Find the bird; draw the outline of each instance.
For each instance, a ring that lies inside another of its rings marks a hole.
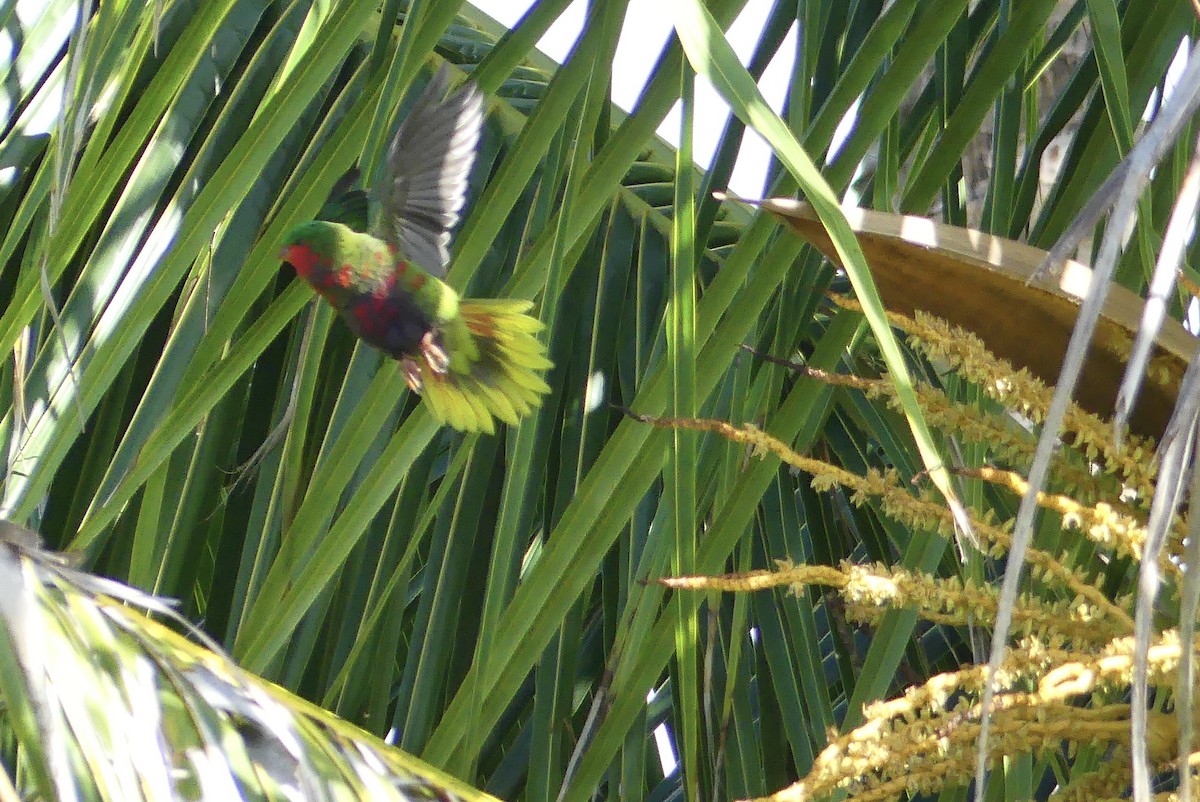
[[[445,65],[434,76],[395,132],[386,155],[381,186],[370,195],[375,223],[368,233],[329,219],[312,220],[293,227],[285,236],[280,254],[360,339],[398,361],[407,385],[421,396],[434,419],[462,432],[494,433],[496,420],[513,425],[539,407],[550,389],[543,376],[553,366],[538,335],[544,325],[529,313],[534,304],[528,300],[463,298],[442,279],[451,260],[452,231],[465,204],[469,176],[476,156],[484,115],[483,94],[471,80],[450,93],[450,71]],[[354,195],[348,194],[326,205],[358,217]]]

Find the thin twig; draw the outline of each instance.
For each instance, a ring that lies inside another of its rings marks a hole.
[[[1165,232],[1149,287],[1137,333],[1115,403],[1113,421],[1116,443],[1119,448],[1122,434],[1141,387],[1157,336],[1167,315],[1168,305],[1195,222],[1197,209],[1200,204],[1200,136],[1198,136],[1189,165],[1179,189],[1179,193]]]

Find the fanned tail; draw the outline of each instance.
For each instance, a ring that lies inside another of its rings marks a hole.
[[[542,375],[553,365],[546,355],[546,347],[535,336],[543,327],[543,323],[527,314],[532,302],[501,299],[463,299],[458,310],[478,350],[477,358],[467,361],[467,370],[455,365],[445,373],[436,373],[424,359],[420,361],[422,392],[431,414],[440,421],[462,431],[494,433],[494,418],[513,425],[542,404],[542,396],[551,392]]]

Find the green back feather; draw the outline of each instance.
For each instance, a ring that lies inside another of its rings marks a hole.
[[[318,214],[318,219],[343,224],[357,232],[366,232],[369,224],[369,203],[367,193],[361,189],[352,189],[329,199]]]

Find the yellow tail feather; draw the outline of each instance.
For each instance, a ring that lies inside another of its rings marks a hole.
[[[498,299],[469,299],[461,301],[459,309],[462,319],[478,350],[477,358],[464,365],[454,363],[446,373],[437,373],[423,360],[419,361],[424,398],[431,413],[437,420],[461,431],[495,433],[494,419],[513,425],[541,405],[543,396],[551,391],[542,376],[553,365],[546,355],[545,345],[533,336],[543,328],[543,323],[525,313],[532,307],[532,302]]]

